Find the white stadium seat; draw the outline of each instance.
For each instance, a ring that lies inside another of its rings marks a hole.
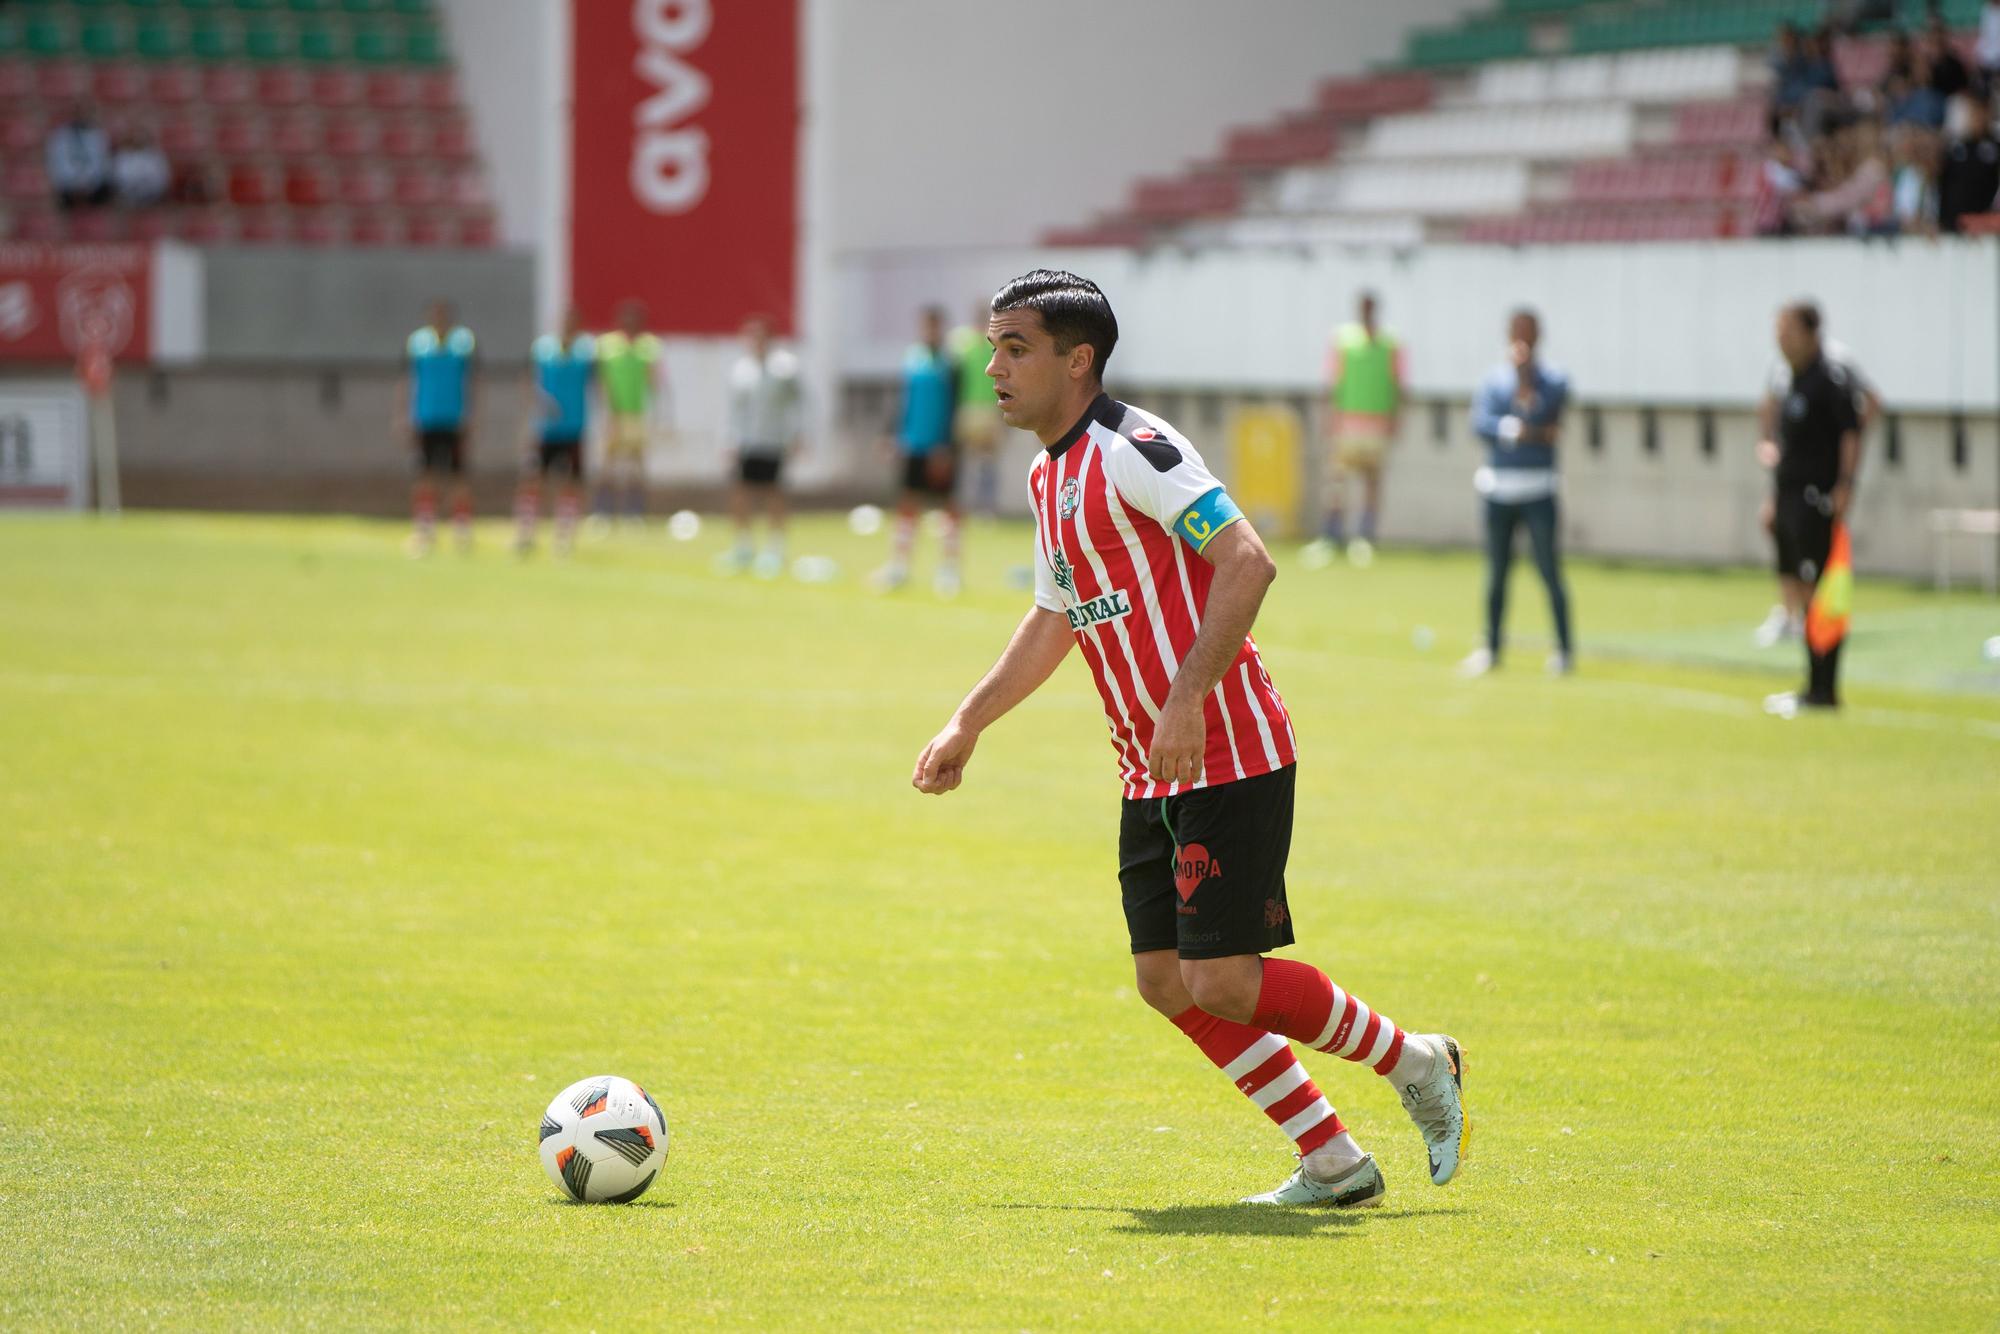
[[[1551,106],[1506,106],[1435,111],[1383,117],[1369,126],[1359,154],[1374,160],[1452,157],[1551,158],[1618,155],[1633,149],[1636,112],[1628,103],[1581,103]]]

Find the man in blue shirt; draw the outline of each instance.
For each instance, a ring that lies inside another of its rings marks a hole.
[[[460,550],[471,549],[472,496],[465,478],[465,445],[472,432],[475,338],[469,329],[454,323],[451,303],[441,299],[432,302],[427,323],[409,336],[405,348],[407,373],[400,386],[396,414],[397,428],[413,450],[418,474],[412,497],[415,530],[411,543],[412,555],[428,555],[434,542],[438,478],[449,478],[453,525]]]
[[[524,555],[532,552],[540,513],[540,491],[543,480],[553,473],[557,480],[555,550],[560,555],[570,551],[580,507],[583,482],[583,446],[589,419],[589,396],[595,377],[596,351],[593,339],[582,330],[579,312],[573,307],[566,312],[560,335],[544,335],[533,342],[526,386],[530,420],[535,423],[535,452],[523,460],[523,473],[516,495],[516,552]]]
[[[906,352],[902,368],[902,396],[892,427],[892,448],[902,461],[902,484],[893,537],[890,564],[876,575],[877,587],[890,592],[908,582],[910,558],[919,511],[928,504],[940,508],[944,522],[941,564],[934,583],[940,596],[953,596],[959,591],[959,515],[955,500],[956,459],[952,436],[958,398],[957,363],[946,348],[944,311],[933,305],[921,314],[920,341]]]
[[[1558,647],[1546,665],[1552,674],[1566,674],[1574,668],[1568,601],[1560,566],[1558,488],[1556,453],[1561,421],[1570,391],[1566,375],[1536,358],[1540,322],[1533,311],[1522,309],[1510,316],[1508,358],[1485,376],[1475,394],[1471,414],[1472,431],[1487,445],[1487,463],[1476,472],[1475,485],[1484,502],[1488,566],[1486,644],[1466,659],[1460,670],[1467,676],[1485,675],[1499,665],[1508,579],[1517,529],[1526,527],[1538,570],[1548,591]]]

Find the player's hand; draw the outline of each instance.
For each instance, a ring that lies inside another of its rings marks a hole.
[[[1203,773],[1206,743],[1206,725],[1200,704],[1189,706],[1170,701],[1159,717],[1148,757],[1148,772],[1155,781],[1189,784],[1199,781]]]
[[[947,725],[924,749],[918,758],[912,777],[912,785],[921,792],[938,796],[954,790],[962,783],[965,766],[970,759],[977,741],[977,734],[952,723]]]
[[[1759,525],[1768,534],[1774,533],[1775,517],[1775,504],[1771,498],[1767,497],[1761,503],[1759,515]]]
[[[1774,441],[1767,438],[1759,440],[1754,451],[1758,464],[1768,470],[1775,469],[1780,459],[1780,449]]]
[[[1831,518],[1836,522],[1844,521],[1850,505],[1852,490],[1850,485],[1843,483],[1835,485],[1830,496],[1832,508]]]

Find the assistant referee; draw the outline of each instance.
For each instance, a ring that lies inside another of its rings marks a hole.
[[[1782,308],[1777,319],[1777,342],[1792,374],[1779,411],[1775,486],[1765,514],[1777,544],[1779,574],[1798,579],[1810,595],[1824,571],[1836,526],[1844,522],[1850,506],[1860,451],[1860,433],[1853,383],[1843,367],[1826,357],[1820,334],[1822,316],[1813,302],[1797,301]],[[1808,677],[1805,690],[1769,696],[1766,710],[1783,717],[1795,716],[1802,708],[1836,708],[1839,643],[1818,654],[1808,641]]]

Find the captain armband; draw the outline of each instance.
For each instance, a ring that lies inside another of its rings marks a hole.
[[[1217,486],[1206,493],[1185,509],[1173,525],[1174,531],[1198,553],[1203,553],[1214,537],[1227,527],[1245,517],[1223,487]]]

